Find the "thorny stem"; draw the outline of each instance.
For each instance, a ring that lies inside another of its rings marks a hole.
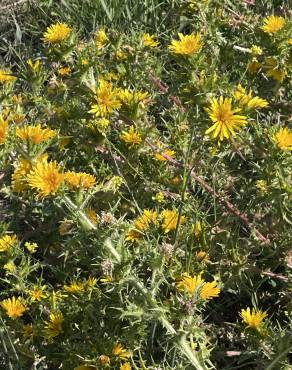
[[[156,317],[157,319],[163,326],[168,332],[170,334],[177,337],[177,344],[182,353],[185,355],[196,370],[206,370],[205,365],[200,363],[199,359],[197,357],[190,347],[186,339],[186,334],[179,334],[163,314],[159,313]],[[143,296],[151,309],[155,309],[159,308],[157,302],[153,300],[147,289],[143,286],[141,282],[134,277],[128,277],[124,281],[132,284]]]

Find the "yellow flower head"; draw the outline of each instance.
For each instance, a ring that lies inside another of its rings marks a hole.
[[[108,38],[106,34],[104,29],[100,29],[96,34],[95,39],[95,43],[98,49],[100,49],[104,47],[108,41]]]
[[[292,151],[292,131],[287,128],[281,128],[274,134],[272,138],[277,145],[280,149],[285,150]]]
[[[143,33],[142,39],[143,45],[146,47],[154,48],[158,46],[159,44],[159,42],[155,40],[155,36],[153,35],[151,35],[148,33],[144,34]]]
[[[259,96],[252,97],[252,94],[251,89],[247,94],[245,89],[239,84],[233,94],[234,98],[238,101],[239,106],[249,110],[250,109],[259,109],[268,106],[268,102],[264,99],[257,97]]]
[[[0,238],[0,252],[5,252],[7,251],[16,244],[18,243],[18,241],[16,235],[5,235]]]
[[[163,144],[160,142],[159,142],[155,145],[162,151],[158,151],[153,154],[154,159],[156,159],[158,161],[163,162],[167,161],[167,159],[164,155],[171,157],[174,157],[176,152],[168,148],[164,149],[163,148]]]
[[[215,281],[211,281],[213,282],[208,282],[204,283],[200,291],[200,297],[205,300],[209,300],[219,296],[220,290],[217,286],[217,282]]]
[[[34,333],[32,324],[30,323],[31,324],[27,324],[23,325],[22,330],[22,334],[25,339],[31,339],[33,337]]]
[[[168,47],[171,52],[175,54],[190,56],[193,55],[198,52],[198,51],[202,46],[201,38],[199,33],[195,34],[187,35],[183,35],[182,33],[178,33],[179,40],[172,40],[171,44]]]
[[[43,35],[43,39],[42,39],[45,43],[52,44],[58,44],[66,40],[69,36],[72,30],[67,24],[63,23],[58,23],[52,25],[48,27],[46,31]]]
[[[39,247],[37,243],[31,242],[26,242],[24,245],[27,250],[31,253],[35,253],[37,251],[38,247]]]
[[[133,125],[129,127],[128,131],[123,131],[120,135],[120,139],[124,142],[130,147],[141,144],[142,140],[140,133],[136,130],[136,129]]]
[[[56,136],[56,131],[48,128],[41,128],[41,124],[39,124],[35,126],[29,126],[17,127],[16,130],[16,135],[23,141],[30,141],[35,144],[39,144],[43,142],[45,142]]]
[[[142,237],[142,233],[147,230],[150,226],[152,224],[157,224],[158,215],[157,212],[151,210],[145,209],[142,215],[136,218],[133,223],[133,229],[132,229],[128,232],[126,236],[126,240],[131,241],[137,241]]]
[[[282,29],[285,23],[285,19],[283,17],[279,16],[272,16],[265,17],[263,23],[265,24],[260,28],[266,33],[275,33],[281,29]]]
[[[118,343],[116,343],[113,348],[112,350],[112,354],[117,357],[118,357],[123,360],[127,360],[131,355],[131,353],[124,348],[122,344]]]
[[[44,197],[48,196],[57,192],[64,179],[64,175],[59,172],[59,165],[54,161],[52,162],[39,162],[33,168],[27,176],[28,185],[32,188],[36,189],[40,197]]]
[[[262,65],[261,64],[256,58],[254,58],[248,63],[248,67],[247,68],[249,73],[254,74],[260,69]]]
[[[9,261],[3,266],[4,270],[5,270],[10,273],[14,273],[16,270],[16,266],[13,261]]]
[[[193,295],[196,290],[199,286],[200,288],[204,282],[205,281],[201,278],[201,274],[191,277],[190,275],[184,274],[180,280],[176,283],[176,288],[180,291],[190,293],[188,294]]]
[[[263,320],[268,316],[267,313],[260,310],[255,310],[253,307],[252,311],[249,307],[245,309],[242,309],[240,315],[242,319],[242,322],[246,324],[249,327],[258,330],[260,329],[263,323]]]
[[[99,363],[104,366],[105,365],[109,365],[110,363],[110,358],[106,355],[101,355],[99,358]]]
[[[117,89],[112,86],[112,84],[104,80],[100,80],[98,88],[94,92],[94,99],[96,103],[91,105],[91,110],[88,112],[99,116],[104,117],[109,115],[115,110],[121,108],[121,103],[119,99],[119,94]]]
[[[0,69],[0,84],[6,84],[4,83],[14,82],[16,79],[16,77],[12,75],[11,74],[10,72]]]
[[[205,133],[208,134],[212,133],[210,137],[214,139],[218,137],[222,141],[224,137],[228,139],[238,131],[247,121],[246,117],[242,115],[236,115],[237,111],[238,112],[242,110],[240,108],[232,109],[232,100],[229,98],[224,99],[221,95],[220,99],[212,98],[210,107],[205,108],[210,118],[214,124],[208,129],[207,129]]]
[[[131,370],[132,369],[131,365],[127,362],[125,363],[120,365],[120,366],[119,370]]]
[[[96,212],[91,208],[90,208],[86,210],[86,215],[91,222],[95,225],[97,224],[98,217]]]
[[[38,58],[38,60],[32,61],[32,59],[28,59],[27,62],[26,62],[30,69],[34,74],[38,74],[36,73],[40,72],[41,66],[41,62]]]
[[[252,45],[251,49],[250,50],[253,56],[263,55],[262,54],[263,52],[262,48],[256,45]]]
[[[96,181],[96,177],[90,174],[79,172],[69,171],[64,174],[65,178],[65,181],[70,185],[68,186],[72,189],[78,189],[76,188],[88,189],[93,187]]]
[[[69,293],[75,294],[82,293],[85,291],[85,287],[83,282],[81,281],[74,280],[68,285],[64,285],[64,290]]]
[[[55,337],[59,335],[64,332],[63,331],[62,325],[64,318],[63,320],[63,315],[61,312],[51,313],[49,317],[49,321],[46,321],[45,324],[45,329],[44,333],[46,337],[50,340]]]
[[[143,92],[138,90],[134,91],[133,91],[126,89],[121,89],[119,92],[119,97],[122,103],[126,105],[129,105],[143,103],[149,96],[147,92]]]
[[[72,69],[69,67],[64,66],[64,67],[59,68],[58,71],[59,76],[63,77],[67,76],[71,73]]]
[[[131,229],[131,230],[127,232],[125,240],[128,241],[133,242],[137,242],[141,239],[142,235],[142,233],[133,229]]]
[[[46,288],[46,286],[41,286],[35,285],[32,290],[29,291],[29,293],[31,301],[40,301],[44,298],[46,298],[46,294],[44,292]]]
[[[178,213],[174,210],[165,210],[161,212],[162,224],[161,226],[164,231],[164,233],[167,233],[176,229],[178,221]],[[186,217],[185,216],[181,216],[180,221],[181,224],[185,223],[186,219]]]
[[[22,316],[26,309],[25,305],[23,303],[22,299],[19,297],[17,298],[13,296],[12,298],[9,298],[2,301],[1,302],[0,304],[2,308],[6,311],[7,316],[8,316],[13,319],[15,319]]]
[[[4,144],[5,141],[8,133],[8,120],[5,120],[1,114],[0,116],[0,144]]]

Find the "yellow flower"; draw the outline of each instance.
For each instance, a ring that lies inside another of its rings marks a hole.
[[[18,241],[16,235],[12,234],[14,235],[6,235],[0,238],[0,252],[5,252],[15,245]]]
[[[256,183],[256,187],[259,191],[260,193],[265,194],[268,192],[267,182],[264,180],[257,180]],[[292,142],[291,140],[291,144],[292,146]]]
[[[26,242],[24,245],[29,252],[31,253],[35,253],[37,251],[38,247],[39,247],[37,243]]]
[[[263,51],[262,48],[256,45],[252,45],[251,49],[250,50],[253,56],[263,55],[262,54]]]
[[[219,296],[220,290],[217,286],[217,282],[216,281],[210,282],[206,282],[201,278],[201,274],[192,277],[186,274],[182,276],[182,277],[176,284],[176,286],[179,291],[183,291],[188,293],[193,296],[196,290],[198,290],[200,298],[204,300],[214,299],[212,298],[217,297]]]
[[[210,137],[214,139],[219,137],[219,140],[223,140],[224,137],[228,139],[233,135],[235,135],[235,131],[238,131],[247,121],[246,117],[242,115],[237,115],[236,113],[241,111],[241,108],[232,109],[232,100],[229,98],[224,99],[222,96],[218,99],[214,98],[211,99],[211,104],[209,108],[205,108],[210,118],[214,124],[208,129],[207,129],[205,133],[208,134],[212,133]]]
[[[97,104],[92,104],[89,113],[95,114],[97,116],[105,117],[112,113],[115,110],[121,108],[121,103],[118,94],[118,90],[112,86],[112,84],[104,80],[100,80],[98,89],[94,89],[94,98]]]
[[[23,141],[27,141],[29,140],[35,144],[39,144],[40,143],[45,142],[56,136],[56,131],[48,128],[41,128],[41,124],[39,124],[35,126],[29,126],[17,127],[16,130],[16,135]]]
[[[141,239],[142,235],[140,232],[132,229],[131,230],[127,232],[125,240],[128,241],[133,242],[137,242]]]
[[[32,167],[31,163],[25,159],[21,158],[18,165],[15,169],[12,175],[12,179],[13,191],[16,192],[20,192],[24,190],[28,187],[27,183],[27,179],[26,177],[29,173],[31,171]]]
[[[131,355],[131,353],[124,348],[120,343],[116,343],[113,348],[112,350],[112,354],[117,357],[118,357],[123,360],[127,360]]]
[[[133,229],[129,231],[126,235],[126,240],[131,241],[138,241],[142,236],[142,232],[147,230],[150,226],[151,223],[156,224],[157,224],[158,214],[154,211],[146,209],[145,208],[142,215],[136,218],[133,223]]]
[[[215,281],[211,281],[213,282],[208,282],[204,283],[200,291],[200,297],[205,300],[213,299],[214,297],[218,297],[220,292],[220,290],[217,286],[217,282]]]
[[[127,89],[120,89],[118,94],[120,99],[123,104],[128,105],[143,103],[149,96],[148,92],[143,92],[138,90],[134,91],[131,91]]]
[[[41,67],[41,61],[39,60],[37,60],[33,62],[32,59],[28,59],[26,63],[27,63],[27,64],[30,68],[33,73],[36,74],[40,71]]]
[[[100,364],[104,366],[105,365],[109,365],[110,363],[110,358],[106,355],[101,355],[99,358],[99,360]]]
[[[282,29],[285,23],[285,19],[283,17],[279,16],[275,16],[271,15],[273,16],[269,16],[264,19],[264,24],[261,28],[264,32],[269,33],[275,33],[281,29]]]
[[[118,61],[122,61],[127,59],[127,54],[124,52],[120,50],[117,50],[114,56]]]
[[[64,332],[63,331],[62,324],[64,319],[63,318],[63,314],[60,312],[54,312],[56,313],[51,313],[49,317],[49,321],[46,321],[45,324],[45,329],[44,333],[46,337],[50,340],[55,337],[59,335]]]
[[[45,284],[44,286],[34,286],[32,290],[30,291],[29,292],[29,296],[30,294],[31,301],[40,301],[44,298],[46,298],[46,294],[44,294],[44,291],[46,288]]]
[[[142,39],[143,45],[146,47],[154,48],[159,45],[159,42],[157,41],[155,41],[155,36],[153,35],[151,35],[148,33],[144,34],[143,33]]]
[[[252,312],[249,307],[245,309],[242,309],[240,315],[242,319],[243,324],[244,323],[249,327],[258,330],[260,329],[263,323],[263,320],[268,316],[267,313],[260,310],[255,310],[253,307]]]
[[[72,30],[67,24],[63,23],[58,23],[52,25],[48,27],[46,31],[43,35],[43,39],[42,39],[45,43],[54,44],[58,44],[62,42],[68,38]]]
[[[133,125],[129,127],[128,131],[123,131],[120,135],[120,139],[126,143],[130,147],[141,144],[142,140],[140,133],[136,130],[136,129]]]
[[[108,40],[108,38],[106,34],[104,29],[100,29],[96,34],[95,39],[95,43],[98,49],[99,49],[103,48],[106,44]]]
[[[164,157],[164,155],[171,157],[174,157],[176,152],[168,148],[164,149],[163,148],[163,144],[161,142],[157,142],[156,145],[162,151],[158,151],[153,154],[154,159],[157,159],[155,160],[163,162],[167,161],[167,158]]]
[[[69,184],[70,189],[75,189],[79,188],[88,189],[93,187],[96,181],[96,177],[90,174],[79,172],[69,171],[64,174],[65,181]]]
[[[33,337],[34,333],[32,324],[30,323],[31,324],[27,324],[23,325],[22,330],[22,334],[25,339],[31,339]]]
[[[288,41],[288,44],[291,45],[292,45],[292,39],[291,37]]]
[[[276,60],[272,57],[267,57],[266,59],[265,57],[265,62],[264,69],[266,70],[266,74],[268,77],[272,77],[275,80],[281,82],[283,81],[286,74],[286,69],[282,69],[278,68],[278,64]]]
[[[119,370],[131,370],[132,368],[128,362],[125,363],[120,365],[120,366]]]
[[[0,304],[2,308],[6,311],[6,313],[10,318],[15,319],[22,316],[26,309],[25,305],[23,303],[22,299],[19,297],[17,298],[13,296],[12,298],[9,298],[2,301],[1,302]]]
[[[285,150],[292,151],[292,131],[287,128],[281,128],[274,134],[272,138],[280,149]]]
[[[6,83],[13,82],[16,80],[16,77],[12,75],[11,74],[10,72],[0,69],[0,85],[2,82],[2,84]]]
[[[8,133],[8,120],[4,120],[3,116],[1,114],[0,117],[0,144],[4,144],[5,141]]]
[[[190,275],[184,274],[180,280],[176,283],[176,288],[180,291],[186,292],[190,294],[192,296],[198,287],[201,287],[204,282],[205,281],[201,278],[201,274],[191,277]]]
[[[86,288],[89,290],[93,290],[97,282],[97,279],[91,276],[87,279],[86,284]]]
[[[256,109],[263,108],[267,106],[268,106],[268,102],[264,99],[257,97],[259,96],[252,97],[252,94],[251,89],[248,94],[247,94],[245,89],[239,84],[233,94],[234,98],[238,101],[240,107],[242,107],[246,109]]]
[[[195,256],[197,261],[201,262],[206,261],[204,262],[208,261],[208,255],[205,251],[199,250],[201,251],[197,251]]]
[[[68,293],[76,294],[81,293],[83,293],[85,291],[85,287],[83,282],[74,280],[68,285],[64,285],[64,290]]]
[[[90,221],[94,224],[97,224],[98,216],[97,218],[97,213],[91,208],[90,208],[86,210],[86,215]]]
[[[64,77],[70,74],[72,70],[70,67],[65,67],[67,66],[63,67],[62,67],[58,69],[58,74],[62,77]]]
[[[171,45],[167,46],[172,53],[177,54],[190,56],[198,52],[202,45],[200,34],[199,34],[183,35],[182,33],[178,33],[179,40],[172,40]]]
[[[196,221],[194,225],[193,226],[194,233],[196,237],[199,237],[201,234],[203,229],[202,224],[200,221]]]
[[[98,132],[105,133],[110,124],[110,121],[106,118],[102,117],[104,118],[95,119],[90,121],[87,125],[88,128],[93,132]]]
[[[74,370],[98,370],[95,366],[91,365],[80,365],[76,367],[75,366]]]
[[[27,177],[28,184],[31,188],[35,188],[37,190],[40,197],[44,197],[48,196],[57,192],[64,179],[64,175],[59,172],[59,167],[55,161],[51,162],[38,162],[35,167],[31,170]]]
[[[161,215],[160,215],[163,221],[161,226],[164,231],[164,233],[167,233],[176,229],[178,220],[178,213],[174,210],[165,210],[161,212]],[[181,216],[180,221],[181,224],[185,223],[186,219],[186,217],[185,216]]]
[[[7,272],[14,273],[16,271],[16,267],[13,261],[8,261],[3,267]]]

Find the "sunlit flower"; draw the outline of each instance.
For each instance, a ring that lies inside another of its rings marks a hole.
[[[86,210],[86,215],[90,221],[94,224],[97,224],[98,217],[96,212],[91,208],[90,208]]]
[[[26,242],[24,245],[27,250],[31,253],[35,253],[36,252],[38,248],[38,244],[34,242]]]
[[[102,117],[102,118],[91,120],[87,125],[88,128],[93,132],[101,133],[105,133],[108,128],[110,124],[110,120],[106,118]]]
[[[45,43],[54,44],[58,44],[66,40],[69,36],[72,30],[67,24],[63,23],[57,23],[48,27],[46,31],[43,35],[43,39],[42,39]]]
[[[119,370],[131,370],[132,369],[131,365],[127,362],[125,363],[120,365],[120,366]]]
[[[46,288],[46,286],[41,286],[35,285],[32,290],[29,291],[29,293],[31,301],[40,301],[44,298],[46,298],[46,294],[44,292]]]
[[[272,15],[272,16],[265,17],[263,22],[264,24],[261,28],[264,32],[269,33],[275,33],[281,29],[282,29],[285,23],[285,19],[284,18],[280,16],[276,16]]]
[[[95,277],[91,276],[90,276],[85,283],[87,289],[89,290],[93,290],[97,282],[97,279]]]
[[[8,132],[8,121],[4,119],[2,115],[0,115],[0,144],[4,144],[5,143]]]
[[[163,145],[161,142],[157,142],[156,145],[160,150],[161,151],[154,152],[153,157],[158,161],[164,162],[168,160],[167,159],[165,156],[174,157],[175,155],[175,151],[171,149],[167,148],[165,148],[164,150]]]
[[[13,319],[15,319],[22,316],[23,314],[26,310],[26,308],[21,298],[19,297],[17,298],[13,296],[12,298],[7,298],[9,299],[2,300],[0,304],[2,308],[6,311],[7,316],[8,316]]]
[[[108,38],[106,34],[104,29],[100,29],[96,34],[95,39],[95,43],[98,49],[100,49],[104,47],[108,41]]]
[[[292,151],[292,131],[287,128],[280,128],[273,136],[272,138],[277,145],[280,149],[285,150]]]
[[[203,230],[203,227],[201,221],[196,221],[194,225],[193,226],[193,230],[196,237],[199,237],[201,234]]]
[[[35,144],[38,144],[47,141],[56,136],[56,131],[48,128],[41,128],[41,124],[39,124],[35,126],[28,126],[28,125],[21,127],[17,127],[16,130],[16,134],[20,139],[24,141],[28,141],[29,140]]]
[[[197,261],[201,262],[205,261],[206,263],[208,260],[208,255],[205,251],[199,250],[201,251],[197,251],[195,256]]]
[[[120,135],[120,139],[126,143],[130,147],[141,144],[142,140],[140,133],[136,130],[136,129],[133,125],[129,127],[128,131],[122,131],[122,133]]]
[[[255,310],[253,307],[252,311],[249,307],[245,309],[242,309],[240,315],[242,319],[242,322],[246,324],[249,327],[258,330],[260,329],[263,323],[263,320],[268,316],[267,313],[260,310]]]
[[[200,34],[199,34],[183,35],[182,33],[178,33],[179,40],[172,40],[171,45],[167,46],[172,53],[177,54],[190,56],[198,52],[202,45]]]
[[[143,214],[136,218],[133,223],[133,229],[130,230],[126,235],[126,240],[128,241],[135,242],[139,240],[142,236],[144,231],[146,231],[150,226],[152,224],[156,225],[158,221],[158,214],[154,211],[146,209],[143,212]]]
[[[267,183],[265,180],[257,180],[255,186],[256,184],[256,187],[259,191],[260,193],[265,194],[268,192],[268,188]],[[292,145],[292,140],[291,143]]]
[[[102,117],[108,116],[110,114],[115,110],[121,108],[121,103],[119,99],[119,93],[117,89],[112,86],[112,84],[104,80],[100,80],[98,88],[94,90],[94,99],[96,103],[92,104],[89,112]]]
[[[14,273],[16,270],[16,266],[14,262],[13,261],[9,261],[3,266],[4,270],[5,270],[10,273]]]
[[[213,299],[214,298],[219,296],[220,290],[217,286],[218,283],[215,281],[211,281],[213,282],[205,282],[202,287],[200,291],[200,297],[205,300]]]
[[[64,291],[67,291],[65,292],[75,294],[82,293],[86,290],[85,289],[84,282],[75,280],[68,285],[64,285]]]
[[[71,189],[75,189],[79,188],[88,189],[93,187],[96,181],[96,179],[93,175],[81,172],[67,171],[64,175],[65,180],[68,184]]]
[[[210,128],[206,130],[205,134],[211,134],[211,138],[219,138],[219,140],[223,140],[224,137],[228,139],[238,131],[247,121],[246,117],[242,115],[235,114],[241,111],[241,108],[232,109],[232,100],[229,98],[224,99],[222,96],[218,99],[212,97],[210,107],[205,108],[210,118],[214,124]]]
[[[33,59],[28,59],[27,62],[26,62],[32,72],[35,74],[39,73],[41,68],[41,61],[39,59],[34,61],[31,60]]]
[[[21,332],[24,338],[27,339],[31,339],[33,336],[34,335],[33,326],[30,322],[29,324],[27,324],[23,325],[22,330]]]
[[[174,210],[163,210],[160,215],[162,219],[162,224],[161,226],[164,231],[164,233],[168,233],[168,232],[176,230],[177,225],[179,218],[179,217],[178,213]],[[180,219],[180,222],[181,224],[185,223],[186,219],[186,217],[182,215]]]
[[[62,324],[64,319],[63,318],[63,314],[60,312],[54,312],[56,313],[51,313],[49,317],[49,320],[45,322],[45,328],[44,333],[46,337],[50,340],[55,337],[59,335],[64,332],[63,331]]]
[[[16,235],[12,234],[14,235],[5,235],[0,238],[0,252],[5,252],[7,251],[16,244],[18,243],[18,241]]]
[[[252,94],[251,90],[247,93],[245,89],[239,84],[233,94],[234,97],[237,101],[240,107],[247,109],[259,109],[268,106],[268,101],[257,96],[253,97]]]
[[[196,291],[198,292],[200,298],[204,300],[207,300],[212,299],[219,296],[220,290],[217,286],[217,282],[215,281],[210,282],[206,282],[201,278],[201,274],[191,277],[190,275],[184,274],[182,277],[176,284],[177,289],[180,291],[186,292],[192,296],[193,296]]]
[[[117,50],[114,56],[116,60],[121,61],[128,59],[127,58],[127,54],[123,51],[121,50]]]
[[[143,34],[142,39],[143,45],[146,47],[154,48],[159,45],[159,42],[155,40],[155,36],[153,35],[148,34],[150,33],[145,33],[147,34]]]
[[[286,74],[286,70],[283,68],[284,69],[280,69],[276,60],[272,57],[268,57],[266,58],[265,59],[265,63],[264,68],[265,72],[268,77],[272,77],[275,80],[281,82],[283,81]]]
[[[120,89],[119,92],[119,97],[122,103],[126,105],[138,104],[144,102],[149,96],[148,92],[143,92],[138,90],[134,90],[132,91],[128,89]]]
[[[253,56],[255,56],[262,55],[263,51],[262,48],[256,45],[252,45],[252,48],[251,46],[250,50]]]
[[[116,343],[113,348],[112,350],[112,354],[117,357],[118,357],[123,360],[127,360],[131,355],[131,353],[124,348],[122,344],[118,343]]]
[[[127,232],[125,240],[128,241],[133,242],[137,242],[141,239],[142,235],[142,233],[138,231],[132,229]]]
[[[14,82],[17,78],[11,74],[11,72],[0,69],[0,84],[6,84],[4,83]]]
[[[59,76],[63,77],[67,76],[71,73],[72,69],[69,67],[64,66],[64,67],[59,68],[58,71]]]
[[[64,175],[59,172],[59,165],[54,161],[52,162],[38,162],[35,167],[31,170],[27,177],[28,185],[32,188],[36,189],[40,197],[44,197],[48,196],[57,192],[64,179]]]

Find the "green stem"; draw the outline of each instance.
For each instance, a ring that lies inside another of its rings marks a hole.
[[[285,357],[286,357],[288,353],[292,350],[292,345],[291,345],[279,354],[278,355],[265,369],[266,370],[270,370],[274,369],[276,365],[278,365],[281,360]],[[278,366],[277,368],[279,368]]]

